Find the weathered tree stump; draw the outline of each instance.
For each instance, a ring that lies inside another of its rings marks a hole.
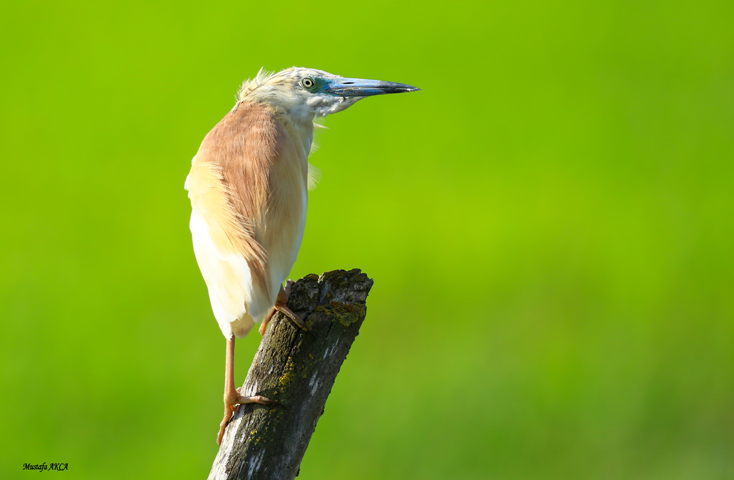
[[[243,395],[262,395],[281,404],[277,405],[248,404],[239,406],[228,426],[208,480],[241,479],[266,479],[291,480],[298,475],[302,459],[340,368],[345,359],[366,315],[366,299],[374,282],[358,269],[348,271],[338,270],[324,273],[319,277],[313,273],[297,281],[293,286],[287,305],[304,320],[311,330],[304,331],[294,325],[292,321],[279,312],[274,316],[255,356],[244,384]]]

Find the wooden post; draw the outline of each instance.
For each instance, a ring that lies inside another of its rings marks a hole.
[[[249,370],[242,393],[246,395],[263,395],[281,405],[240,404],[228,426],[208,480],[257,479],[292,480],[299,474],[302,459],[340,368],[345,359],[366,315],[366,298],[374,282],[358,269],[348,271],[338,270],[324,273],[320,277],[312,274],[300,279],[293,286],[287,305],[304,320],[311,330],[307,332],[300,329],[281,313],[277,312],[270,324]]]

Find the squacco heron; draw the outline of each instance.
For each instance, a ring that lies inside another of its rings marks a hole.
[[[261,323],[259,331],[264,335],[267,324],[276,310],[281,311],[302,329],[306,328],[302,320],[286,306],[292,281],[283,285],[295,261],[303,238],[306,216],[308,186],[314,182],[309,173],[308,157],[312,146],[315,118],[339,112],[368,96],[417,91],[416,87],[398,83],[342,77],[319,70],[293,67],[271,75],[260,71],[255,79],[246,81],[238,92],[236,105],[205,137],[194,158],[185,185],[192,207],[190,225],[196,259],[207,286],[214,315],[226,339],[224,414],[217,438],[219,445],[236,405],[251,403],[271,404],[276,403],[262,396],[247,396],[234,385],[234,338],[244,338],[256,323]]]

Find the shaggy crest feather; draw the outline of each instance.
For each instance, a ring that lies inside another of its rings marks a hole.
[[[261,68],[253,79],[249,79],[245,80],[239,89],[236,95],[236,100],[239,102],[243,101],[244,97],[248,96],[251,93],[256,89],[263,85],[267,80],[275,75],[276,73],[265,70],[263,66]]]

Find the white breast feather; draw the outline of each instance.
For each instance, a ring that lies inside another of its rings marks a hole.
[[[247,305],[252,299],[252,282],[250,270],[245,259],[236,255],[221,255],[217,250],[209,235],[208,227],[204,219],[193,208],[190,223],[195,255],[203,277],[207,285],[213,312],[225,337],[230,337],[233,333],[238,337],[244,337],[254,325],[253,317],[247,313]]]

